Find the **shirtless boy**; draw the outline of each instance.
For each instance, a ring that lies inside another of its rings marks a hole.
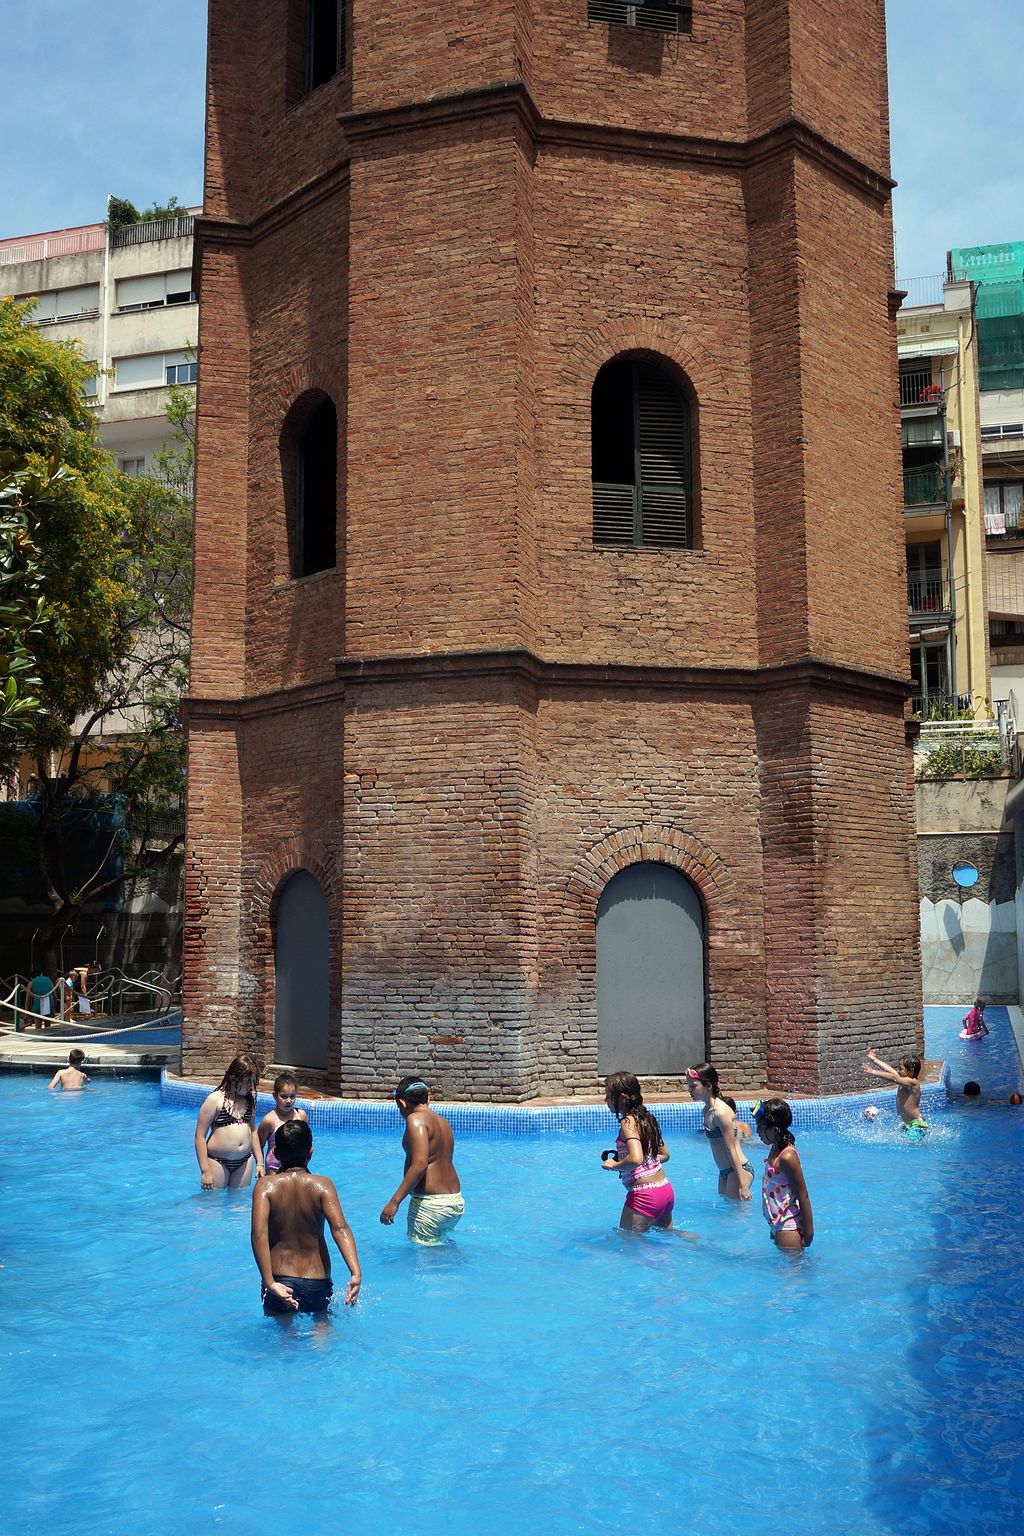
[[[449,1122],[428,1107],[429,1088],[420,1078],[406,1076],[392,1093],[404,1122],[403,1145],[405,1156],[404,1177],[391,1199],[380,1213],[380,1223],[392,1225],[402,1201],[410,1195],[407,1232],[412,1241],[426,1247],[441,1244],[461,1219],[465,1208],[459,1179],[452,1162],[454,1138]]]
[[[902,1122],[902,1130],[916,1137],[924,1134],[928,1129],[928,1122],[921,1116],[920,1107],[921,1086],[920,1077],[922,1062],[919,1057],[909,1055],[900,1058],[898,1069],[881,1059],[873,1049],[869,1049],[863,1070],[870,1075],[885,1079],[897,1085],[896,1106]]]
[[[276,1133],[276,1152],[281,1167],[274,1177],[258,1180],[252,1197],[251,1247],[261,1276],[263,1305],[266,1315],[286,1315],[297,1311],[316,1313],[325,1311],[332,1296],[331,1260],[324,1235],[325,1222],[351,1274],[344,1299],[346,1305],[355,1304],[361,1285],[361,1272],[354,1237],[342,1212],[336,1188],[330,1178],[312,1174],[307,1167],[314,1147],[309,1122],[296,1118],[283,1123]]]
[[[81,1069],[85,1059],[84,1051],[79,1048],[72,1048],[69,1052],[67,1067],[56,1072],[47,1087],[52,1090],[59,1088],[65,1091],[78,1091],[89,1085],[91,1079]]]

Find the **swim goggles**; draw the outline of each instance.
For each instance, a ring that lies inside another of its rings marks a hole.
[[[762,1100],[758,1099],[753,1104],[750,1111],[751,1117],[755,1120],[765,1114],[765,1108]]]

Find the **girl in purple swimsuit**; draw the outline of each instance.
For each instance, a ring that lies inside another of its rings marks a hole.
[[[620,1227],[628,1231],[643,1232],[653,1225],[671,1229],[674,1192],[662,1165],[670,1158],[656,1118],[644,1105],[639,1082],[632,1073],[619,1072],[607,1077],[605,1084],[605,1103],[620,1123],[615,1151],[602,1153],[602,1166],[608,1171],[617,1171],[626,1189],[626,1197],[620,1219]]]

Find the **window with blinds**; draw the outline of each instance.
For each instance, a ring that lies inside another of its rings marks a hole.
[[[117,282],[117,308],[120,313],[137,311],[172,305],[195,302],[190,268],[176,271],[122,279]]]
[[[99,283],[46,292],[36,297],[36,306],[30,318],[35,325],[45,325],[71,319],[95,317],[99,311]]]
[[[588,0],[588,21],[623,27],[674,34],[687,33],[692,30],[692,5],[673,3],[673,0],[636,0],[632,3],[625,3],[621,0]]]
[[[691,497],[691,427],[688,404],[674,381],[657,365],[637,360],[620,360],[605,365],[595,379],[592,394],[592,462],[593,540],[598,546],[688,548],[693,540]]]

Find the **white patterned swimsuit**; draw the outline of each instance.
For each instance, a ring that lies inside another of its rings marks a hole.
[[[784,1170],[780,1168],[770,1154],[766,1157],[762,1183],[762,1207],[763,1213],[773,1233],[784,1231],[799,1231],[801,1214],[799,1202]]]

